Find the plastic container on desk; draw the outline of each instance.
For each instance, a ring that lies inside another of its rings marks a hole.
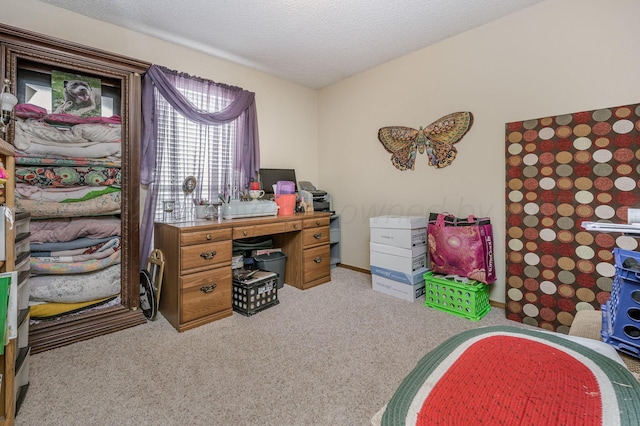
[[[294,214],[296,205],[296,194],[282,194],[277,196],[276,194],[275,201],[278,206],[278,211],[277,216],[290,216]]]

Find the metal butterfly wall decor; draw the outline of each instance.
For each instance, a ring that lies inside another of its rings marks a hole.
[[[438,168],[443,168],[451,164],[458,152],[454,146],[469,130],[473,123],[473,116],[471,112],[455,112],[439,119],[425,128],[416,129],[402,126],[392,126],[380,128],[378,132],[378,138],[388,152],[392,154],[391,161],[394,166],[401,171],[409,169],[414,170],[416,156],[418,152],[422,153],[427,152],[429,165]]]

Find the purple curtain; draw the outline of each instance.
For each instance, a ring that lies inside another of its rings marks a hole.
[[[250,178],[256,176],[259,169],[259,143],[255,94],[237,87],[222,84],[181,73],[153,64],[144,76],[142,83],[142,109],[143,127],[141,153],[141,184],[149,185],[140,230],[140,258],[144,265],[152,249],[151,245],[158,192],[154,184],[157,161],[158,149],[157,145],[156,108],[155,95],[159,94],[177,111],[191,121],[205,125],[219,125],[235,121],[238,129],[234,162],[234,172],[240,176],[241,187],[247,187]],[[203,110],[193,105],[176,87],[177,83],[187,83],[192,88],[212,99],[222,96],[230,101],[222,110],[213,111]],[[225,186],[230,182],[222,182]]]

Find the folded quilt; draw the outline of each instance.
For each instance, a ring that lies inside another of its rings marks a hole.
[[[121,167],[121,160],[118,158],[83,158],[75,156],[76,155],[63,158],[55,158],[44,156],[39,156],[24,154],[16,151],[15,156],[16,165],[29,166],[58,166],[81,167]]]
[[[30,302],[79,303],[109,297],[119,293],[121,280],[121,270],[120,265],[116,265],[97,271],[88,273],[67,275],[50,275],[32,276],[29,281],[30,295]]]
[[[30,302],[30,316],[31,320],[46,320],[59,317],[66,315],[71,315],[83,311],[88,311],[89,309],[101,306],[106,305],[118,298],[118,295],[85,302],[71,303],[34,302]]]
[[[48,124],[34,120],[21,120],[16,120],[14,144],[16,151],[33,156],[82,157],[93,158],[120,157],[121,153],[120,132],[120,125],[86,124],[74,126],[69,130],[60,130]]]
[[[120,213],[121,199],[121,192],[116,192],[103,195],[90,200],[71,203],[61,203],[40,201],[24,200],[16,197],[16,204],[17,208],[30,213],[32,218],[52,218],[75,217],[97,215],[112,215]]]
[[[32,104],[20,104],[15,107],[15,113],[16,117],[24,119],[36,119],[44,121],[51,124],[70,125],[93,123],[112,124],[121,124],[121,117],[116,115],[109,117],[84,117],[67,114],[49,114],[46,109]]]
[[[121,261],[121,251],[117,250],[107,257],[81,261],[75,262],[52,262],[44,260],[49,258],[34,257],[30,257],[31,274],[37,275],[42,274],[58,275],[67,274],[77,274],[101,270],[120,263]]]
[[[44,251],[31,251],[31,257],[47,257],[53,259],[58,259],[73,258],[76,260],[59,260],[62,262],[77,262],[83,260],[88,260],[92,258],[83,259],[78,256],[91,256],[96,255],[95,259],[100,259],[109,256],[116,251],[121,249],[120,237],[115,237],[111,239],[88,247],[79,248],[68,250]],[[52,262],[55,260],[49,260]]]
[[[121,140],[121,124],[78,124],[66,129],[62,129],[51,125],[42,121],[30,119],[25,120],[21,119],[16,119],[16,143],[27,143],[32,142],[44,145],[61,146],[87,146],[98,143],[115,143],[120,144]]]
[[[116,238],[118,244],[108,244],[106,243],[102,244],[100,249],[95,251],[90,251],[86,250],[86,252],[77,254],[69,254],[65,255],[57,254],[46,256],[31,256],[31,264],[38,262],[42,265],[45,263],[63,263],[68,265],[73,264],[83,265],[87,262],[93,260],[99,260],[111,257],[117,252],[120,252],[121,248],[120,242],[120,238]]]
[[[21,189],[22,185],[29,187],[52,188],[65,188],[81,186],[96,187],[106,186],[121,187],[121,169],[118,167],[80,167],[64,166],[56,167],[39,165],[37,166],[17,166],[15,172],[17,189]],[[29,189],[29,191],[34,191],[34,189]]]
[[[121,235],[121,222],[119,218],[114,216],[103,217],[62,218],[46,220],[35,220],[30,223],[31,243],[60,242],[71,241],[81,237],[101,238],[119,236]]]
[[[108,242],[112,240],[112,237],[98,238],[92,238],[82,237],[71,241],[65,242],[34,243],[30,244],[31,255],[35,256],[39,253],[43,252],[48,253],[79,249],[84,249]]]
[[[45,145],[33,142],[29,143],[25,143],[16,137],[14,144],[18,153],[30,156],[41,157],[58,157],[62,158],[73,157],[100,158],[106,158],[112,161],[116,161],[121,155],[121,145],[114,143],[96,143],[89,146],[78,147],[68,146],[57,146]]]
[[[58,255],[50,256],[31,256],[31,264],[38,263],[42,264],[49,263],[80,264],[92,260],[98,260],[106,258],[111,256],[115,253],[115,249],[109,249],[111,250],[97,252],[89,254],[70,255],[62,256]]]
[[[87,186],[52,188],[41,188],[37,186],[29,185],[22,183],[17,183],[15,190],[16,197],[36,201],[71,202],[85,201],[108,193],[121,191],[119,188],[108,186]]]

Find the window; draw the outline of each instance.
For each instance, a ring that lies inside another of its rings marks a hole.
[[[156,95],[156,102],[158,141],[158,166],[159,174],[155,179],[158,191],[158,203],[155,213],[155,220],[163,220],[162,201],[175,201],[176,205],[175,217],[183,217],[193,204],[193,199],[213,202],[217,200],[218,195],[226,192],[222,186],[229,176],[233,179],[233,168],[236,139],[235,137],[236,127],[234,123],[215,125],[206,125],[193,122],[187,119],[173,108],[162,96]],[[204,94],[189,90],[180,90],[194,105],[200,106],[208,102],[214,102],[213,109],[223,109],[230,101],[221,97],[205,100]],[[186,196],[182,190],[182,182],[189,176],[195,176],[197,181],[196,191]]]
[[[220,195],[233,197],[249,186],[250,178],[256,176],[260,167],[259,146],[255,93],[240,88],[219,83],[171,70],[158,65],[151,65],[144,76],[142,83],[142,114],[143,120],[140,165],[140,183],[148,186],[140,230],[140,259],[147,258],[152,248],[154,221],[165,220],[162,208],[165,201],[172,201],[177,208],[167,220],[183,219],[192,212],[193,200],[217,201]],[[196,177],[196,187],[194,193],[187,195],[182,192],[182,183],[190,176]]]

